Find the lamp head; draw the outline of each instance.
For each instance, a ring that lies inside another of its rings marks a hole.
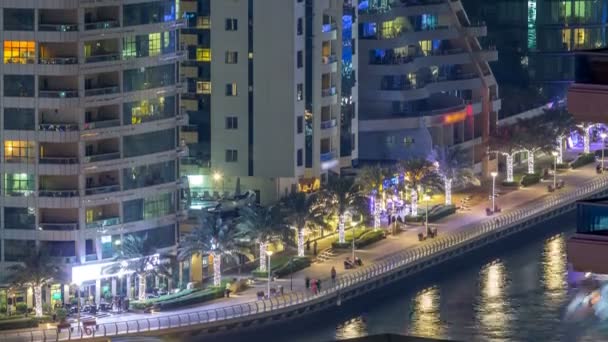
[[[555,157],[559,156],[558,155],[558,152],[556,151],[552,151],[552,155]]]
[[[495,171],[492,171],[491,174],[492,177],[495,177],[499,174]]]
[[[608,136],[608,134],[604,132],[603,131],[600,135],[601,138],[604,139]]]
[[[273,253],[273,251],[269,250],[267,250],[266,253],[267,256],[271,256]]]
[[[213,175],[213,179],[216,181],[220,180],[222,178],[222,174],[218,172],[215,172]]]

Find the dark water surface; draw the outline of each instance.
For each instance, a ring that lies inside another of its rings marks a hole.
[[[238,334],[213,336],[208,338],[177,336],[168,337],[165,341],[200,341],[204,340],[228,342],[245,341],[328,341],[374,334],[392,333],[468,341],[608,341],[608,323],[601,323],[592,318],[579,322],[570,322],[563,319],[564,309],[577,290],[571,285],[583,275],[568,271],[566,251],[566,240],[575,230],[574,214],[568,214],[464,257],[452,261],[433,270],[399,282],[394,285],[321,313]]]

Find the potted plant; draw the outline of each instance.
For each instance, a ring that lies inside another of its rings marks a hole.
[[[61,330],[65,328],[70,328],[71,326],[69,322],[67,322],[67,312],[68,311],[63,308],[58,308],[55,312],[56,317],[59,322],[57,326],[58,333],[61,333]]]

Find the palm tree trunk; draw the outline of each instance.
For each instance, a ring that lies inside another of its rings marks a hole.
[[[583,131],[584,129],[584,153],[590,153],[590,127],[588,126],[584,126]]]
[[[305,252],[304,249],[304,229],[302,228],[298,228],[297,232],[298,236],[297,246],[298,248],[298,257],[304,257]]]
[[[529,150],[528,149],[527,154],[528,173],[529,174],[534,174],[534,154],[533,150]]]
[[[145,274],[138,274],[138,280],[139,288],[138,292],[139,292],[138,298],[141,302],[142,301],[146,299],[146,278]]]
[[[43,316],[42,295],[42,286],[38,284],[34,286],[33,287],[34,292],[35,310],[35,316],[37,317],[41,317]]]
[[[506,154],[506,158],[507,178],[506,182],[512,182],[514,181],[513,174],[513,154]]]
[[[444,177],[445,199],[445,205],[451,205],[452,203],[452,179],[450,179],[446,177]]]
[[[267,243],[265,242],[260,242],[259,245],[259,252],[260,256],[259,258],[260,262],[259,269],[262,273],[263,272],[267,270],[266,261],[267,260],[266,257]]]
[[[374,200],[373,214],[374,220],[374,230],[377,230],[381,225],[381,219],[380,215],[381,213],[381,209],[379,200]]]
[[[344,219],[345,221],[344,214],[340,214],[339,217],[339,228],[338,226],[339,234],[339,243],[345,243],[345,226]]]
[[[563,136],[560,136],[557,140],[558,149],[557,162],[558,164],[562,164],[563,162]]]
[[[418,215],[418,196],[417,192],[415,188],[413,188],[411,194],[411,216],[415,216],[414,217]]]
[[[214,286],[219,287],[221,284],[221,254],[213,254],[213,259],[214,279]]]

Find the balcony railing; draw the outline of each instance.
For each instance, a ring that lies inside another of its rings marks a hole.
[[[105,120],[97,121],[86,123],[84,125],[84,129],[87,130],[112,127],[120,126],[120,120],[118,119],[112,119],[110,120]]]
[[[74,98],[79,96],[78,90],[39,90],[39,97],[46,98]]]
[[[78,230],[78,223],[39,223],[39,229],[45,231],[71,231]]]
[[[85,193],[87,195],[92,195],[108,193],[119,191],[120,191],[120,185],[116,184],[117,185],[110,185],[106,186],[94,187],[86,188]]]
[[[39,58],[39,64],[58,65],[67,65],[78,64],[78,58],[76,57],[43,57]]]
[[[77,190],[52,190],[42,189],[38,192],[39,197],[44,197],[63,198],[78,197],[79,195],[79,191]]]
[[[94,63],[108,61],[115,61],[120,59],[120,55],[118,53],[115,53],[111,54],[97,55],[85,57],[85,63]]]
[[[95,96],[112,94],[119,93],[120,91],[120,87],[118,86],[111,86],[109,87],[98,88],[86,89],[85,91],[85,95],[86,97],[91,96]]]
[[[335,127],[337,124],[337,120],[335,119],[329,119],[331,120],[323,121],[322,120],[321,125],[320,123],[321,129],[327,129]]]
[[[320,158],[322,162],[325,162],[333,160],[336,158],[336,152],[334,151],[329,151],[331,152],[322,153],[320,154]]]
[[[108,153],[104,153],[91,155],[85,157],[85,163],[94,162],[104,161],[121,158],[120,157],[120,152],[112,152]]]
[[[39,162],[41,164],[56,164],[63,165],[78,164],[78,158],[76,157],[40,157]]]
[[[324,33],[333,31],[337,29],[337,25],[335,23],[331,23],[329,24],[323,24],[322,28],[322,32]]]
[[[111,218],[107,218],[94,221],[86,223],[86,227],[87,229],[98,228],[117,225],[121,223],[120,217],[109,217]]]
[[[76,131],[80,130],[78,124],[66,123],[43,123],[39,125],[39,130],[42,131],[57,131],[61,132],[68,131]]]
[[[322,56],[322,63],[325,64],[329,64],[337,62],[338,59],[336,55],[332,54],[333,55],[326,56]]]
[[[78,25],[76,24],[41,24],[43,23],[39,24],[39,31],[50,31],[65,32],[69,32],[78,31]]]
[[[324,97],[335,96],[337,93],[336,87],[334,86],[331,87],[326,89],[322,89],[322,96]]]
[[[119,27],[120,23],[116,20],[106,20],[108,21],[104,21],[85,23],[84,26],[85,30],[86,30],[109,29]]]

